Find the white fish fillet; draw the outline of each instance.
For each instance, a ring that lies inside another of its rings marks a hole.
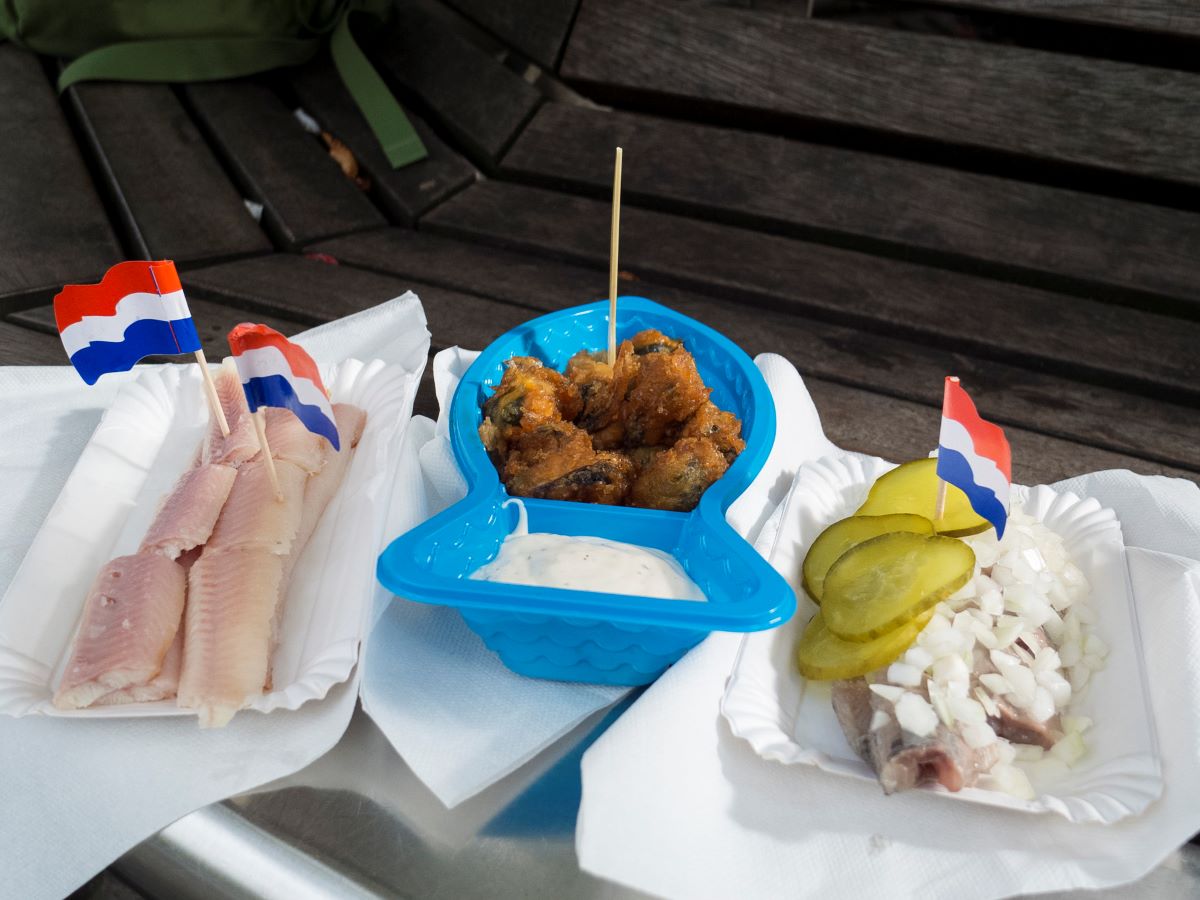
[[[179,706],[198,710],[201,727],[221,727],[261,693],[268,675],[272,620],[282,577],[283,560],[278,555],[262,550],[230,550],[222,552],[205,551],[188,573],[189,593],[186,613],[183,664],[177,696]]]
[[[332,447],[325,438],[308,430],[291,410],[271,407],[265,409],[265,430],[273,458],[286,461],[294,464],[311,474],[319,471],[327,459],[327,451],[332,454]]]
[[[140,553],[113,559],[101,569],[84,603],[82,623],[53,703],[61,709],[83,708],[105,695],[134,685],[145,684],[157,675],[178,629],[184,606],[186,577],[183,568],[166,557],[155,553]]]
[[[98,706],[157,701],[175,697],[179,682],[182,660],[184,629],[178,628],[175,637],[163,659],[160,671],[151,680],[144,684],[138,684],[107,694],[95,701],[94,705]]]
[[[205,464],[190,470],[182,476],[161,507],[142,542],[141,550],[158,552],[172,559],[178,558],[182,553],[204,544],[209,538],[234,483],[237,470],[226,465]]]
[[[217,463],[237,467],[259,454],[260,448],[252,416],[247,405],[243,388],[232,359],[226,359],[214,378],[216,389],[230,429],[230,434],[226,437],[222,435],[216,419],[210,416],[210,426],[201,454],[201,463]]]
[[[308,476],[301,468],[284,461],[277,461],[275,465],[283,497],[282,501],[277,500],[264,462],[254,462],[241,467],[206,546],[205,555],[212,551],[259,549],[282,555],[288,553],[299,528],[305,488]]]

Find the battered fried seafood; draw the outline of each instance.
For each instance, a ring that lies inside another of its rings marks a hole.
[[[744,447],[739,419],[714,405],[690,355],[682,343],[655,330],[646,330],[620,344],[614,364],[608,365],[603,354],[580,351],[569,362],[563,375],[526,356],[508,360],[502,381],[484,405],[480,436],[511,495],[687,511],[695,508],[703,491],[723,474]]]

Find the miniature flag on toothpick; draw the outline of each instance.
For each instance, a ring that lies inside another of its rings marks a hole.
[[[940,480],[960,488],[966,495],[975,512],[994,526],[999,537],[1003,536],[1009,508],[1009,496],[1011,481],[1011,450],[1002,428],[980,417],[973,402],[956,377],[946,377],[944,400],[936,471]]]
[[[228,339],[251,413],[257,412],[260,407],[272,406],[292,410],[309,431],[326,438],[336,451],[341,449],[332,408],[315,362],[301,347],[288,341],[282,334],[266,326],[243,323],[235,327],[229,334]]]
[[[129,261],[113,265],[98,284],[66,285],[53,299],[56,322],[65,350],[72,364],[87,384],[94,384],[105,373],[128,371],[145,356],[192,353],[199,365],[212,411],[225,436],[229,431],[174,264],[171,260],[157,261]]]

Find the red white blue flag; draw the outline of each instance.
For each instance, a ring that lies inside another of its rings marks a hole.
[[[309,431],[326,438],[336,451],[341,449],[332,408],[315,362],[305,351],[278,332],[264,325],[244,323],[233,328],[228,337],[233,355],[251,413],[263,406],[277,407],[292,410]]]
[[[1011,481],[1011,449],[1001,427],[980,418],[973,402],[956,377],[946,377],[937,466],[937,474],[940,479],[961,489],[966,495],[973,509],[995,527],[998,536],[1003,536],[1009,508],[1009,496]]]
[[[102,374],[129,370],[145,356],[191,353],[202,349],[173,261],[129,261],[112,266],[98,284],[67,285],[55,297],[53,303],[57,327],[70,361],[87,384],[94,384]]]

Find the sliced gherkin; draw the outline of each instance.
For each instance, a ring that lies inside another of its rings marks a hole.
[[[835,522],[819,535],[811,546],[802,565],[802,585],[805,591],[816,603],[820,604],[824,580],[827,572],[837,559],[854,546],[874,537],[893,532],[910,532],[929,535],[934,533],[933,523],[925,517],[906,513],[884,515],[857,515]]]
[[[937,533],[952,536],[964,536],[979,533],[992,526],[973,510],[965,494],[957,487],[947,484],[945,505],[942,518],[935,519],[936,502],[939,486],[935,458],[926,458],[904,463],[877,479],[872,487],[864,504],[857,510],[856,515],[879,515],[905,513],[920,515],[931,520]]]
[[[932,615],[931,610],[904,626],[868,642],[851,642],[839,638],[828,629],[821,611],[810,621],[797,647],[797,660],[799,671],[804,677],[814,680],[835,680],[859,677],[883,667],[894,661],[910,647]]]
[[[870,641],[904,625],[963,587],[974,574],[975,554],[965,542],[946,536],[895,532],[865,541],[843,554],[829,570],[824,581],[822,613],[830,631],[847,641]]]

